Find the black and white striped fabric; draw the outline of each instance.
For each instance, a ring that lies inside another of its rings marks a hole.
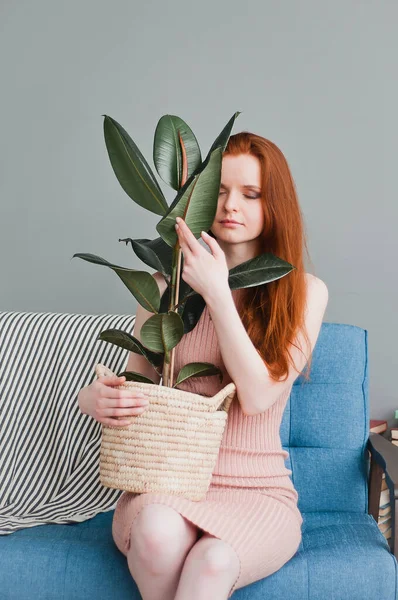
[[[99,460],[102,426],[91,417],[80,412],[77,399],[80,389],[96,379],[95,366],[98,362],[107,366],[116,374],[126,369],[129,351],[95,338],[104,330],[114,327],[133,334],[135,315],[92,315],[57,313],[11,312],[0,312],[0,535],[6,535],[20,529],[50,523],[82,522],[97,514],[114,509],[122,491],[105,487],[99,482]]]

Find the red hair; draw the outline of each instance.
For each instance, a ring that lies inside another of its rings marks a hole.
[[[298,332],[302,332],[308,348],[310,348],[310,341],[305,327],[304,316],[306,301],[306,277],[303,258],[304,250],[309,258],[303,219],[294,182],[286,158],[278,147],[271,141],[253,133],[244,131],[231,136],[222,156],[231,155],[249,154],[258,158],[261,168],[261,200],[264,212],[264,228],[262,234],[262,252],[270,252],[289,263],[295,267],[289,274],[277,280],[264,284],[243,289],[241,299],[237,306],[242,322],[250,338],[266,365],[271,378],[276,381],[286,381],[288,375],[289,363],[294,364],[289,349],[290,343],[304,352],[295,342]],[[312,356],[306,356],[307,373],[302,372],[307,381],[312,360]]]

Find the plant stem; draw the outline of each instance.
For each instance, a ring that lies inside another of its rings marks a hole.
[[[171,285],[168,310],[170,311],[178,312],[178,307],[180,280],[181,272],[182,252],[177,236],[177,241],[173,249],[172,266]],[[165,352],[165,357],[163,369],[163,385],[169,387],[173,387],[174,371],[174,366],[175,346],[169,353]],[[186,152],[183,140],[179,131],[178,132],[182,156],[182,173],[180,185],[180,189],[185,183],[188,176],[188,168]],[[166,361],[168,357],[170,361]],[[182,217],[185,218],[185,213]]]

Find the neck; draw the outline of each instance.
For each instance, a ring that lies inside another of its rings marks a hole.
[[[261,238],[255,238],[255,239],[241,243],[232,244],[219,239],[217,241],[224,253],[229,270],[236,266],[245,262],[261,254],[262,253],[261,244]]]

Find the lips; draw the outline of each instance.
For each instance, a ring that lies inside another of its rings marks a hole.
[[[221,223],[231,223],[242,224],[233,220],[222,220]]]

